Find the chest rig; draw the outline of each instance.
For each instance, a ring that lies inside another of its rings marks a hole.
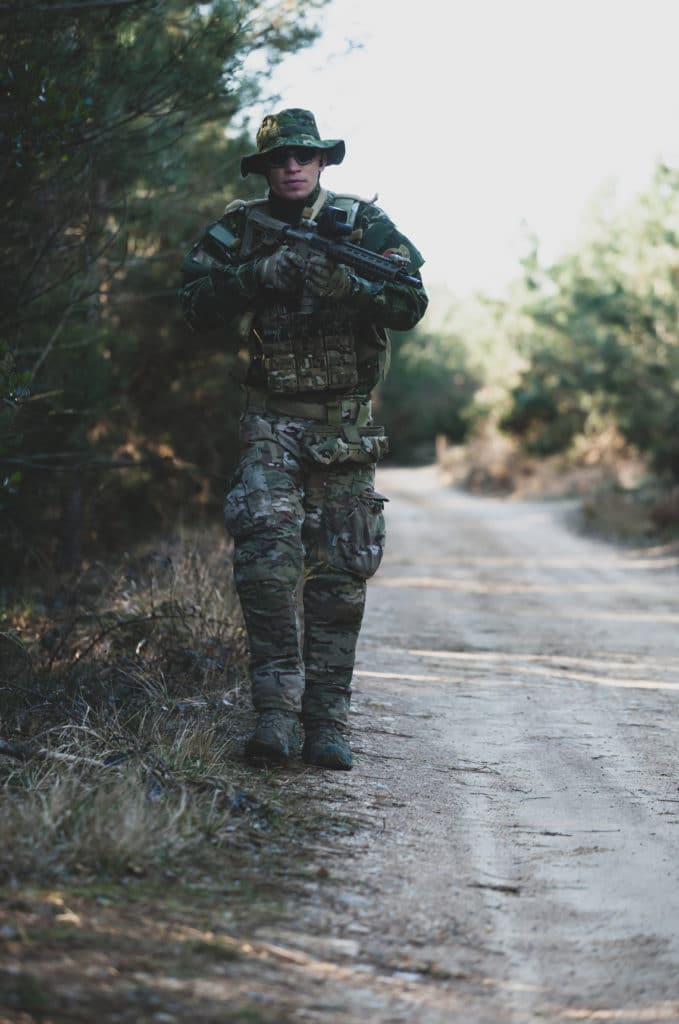
[[[326,303],[304,290],[300,295],[287,297],[274,292],[260,300],[252,324],[253,355],[263,373],[266,390],[271,393],[292,394],[307,392],[349,392],[358,386],[356,322],[340,305]],[[347,211],[347,222],[352,228],[360,203],[355,197],[332,196],[332,204]],[[330,196],[322,189],[313,206],[303,212],[305,219],[315,220]],[[250,257],[257,251],[256,239],[249,240],[247,226],[241,256]]]

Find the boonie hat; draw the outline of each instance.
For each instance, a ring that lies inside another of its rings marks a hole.
[[[257,152],[244,157],[241,161],[241,173],[244,178],[249,173],[266,174],[266,155],[277,148],[293,146],[313,148],[327,152],[327,164],[340,164],[345,156],[345,143],[341,139],[321,140],[314,116],[310,111],[298,108],[289,108],[278,113],[265,116],[256,136]]]

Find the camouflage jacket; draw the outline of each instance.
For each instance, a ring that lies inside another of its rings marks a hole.
[[[267,301],[267,290],[259,283],[256,271],[257,253],[240,256],[236,244],[229,263],[217,265],[203,247],[204,234],[187,254],[183,266],[183,282],[180,292],[182,310],[190,326],[199,333],[224,327],[234,346],[243,341],[234,325],[247,314],[256,314]],[[360,365],[362,390],[369,391],[383,373],[388,340],[386,329],[405,330],[412,328],[424,314],[428,301],[424,287],[384,282],[366,282],[359,293],[344,300],[342,306],[354,321],[362,352]],[[360,200],[358,204],[353,227],[360,232],[360,245],[381,255],[395,250],[409,259],[408,272],[419,278],[419,269],[424,262],[419,252],[405,236],[400,233],[385,213],[371,202]],[[243,239],[248,215],[248,204],[230,204],[220,222],[235,239]],[[258,207],[279,220],[294,221],[285,205],[271,197]],[[246,382],[256,386],[260,383],[254,350],[251,348],[252,361]],[[332,204],[339,198],[329,191],[325,196],[324,204]],[[314,201],[319,193],[318,189],[306,202]]]

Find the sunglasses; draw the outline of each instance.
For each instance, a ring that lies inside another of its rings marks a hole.
[[[283,168],[291,157],[299,165],[305,165],[311,163],[318,153],[318,150],[311,147],[295,146],[279,147],[266,155],[268,165],[273,168]]]

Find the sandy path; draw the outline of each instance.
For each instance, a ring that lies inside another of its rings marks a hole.
[[[353,734],[357,765],[352,775],[326,773],[317,781],[329,809],[349,812],[363,824],[354,838],[343,840],[298,898],[294,930],[264,933],[259,938],[301,954],[291,973],[295,1019],[331,1022],[464,1022],[468,1024],[544,1021],[679,1021],[679,557],[663,551],[631,552],[578,536],[563,524],[568,506],[478,499],[443,488],[434,469],[381,471],[377,487],[388,495],[389,551],[372,586],[358,659]]]

